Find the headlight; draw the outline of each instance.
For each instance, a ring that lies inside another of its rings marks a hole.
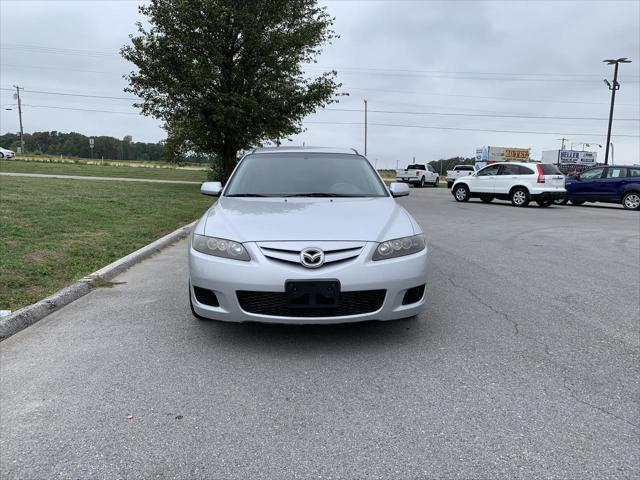
[[[192,247],[197,251],[206,254],[220,257],[246,261],[250,261],[250,256],[242,244],[237,242],[225,239],[210,237],[202,235],[194,234],[192,241]]]
[[[425,248],[425,241],[423,233],[415,236],[404,237],[383,242],[379,244],[371,260],[376,261],[408,255],[419,252]]]

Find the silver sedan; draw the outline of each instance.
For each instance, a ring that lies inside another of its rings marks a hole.
[[[254,150],[240,161],[225,188],[217,181],[202,184],[201,193],[221,197],[200,219],[194,229],[189,241],[190,303],[195,317],[234,322],[253,321],[275,323],[338,323],[371,320],[392,320],[415,316],[424,307],[428,253],[423,232],[417,222],[392,197],[408,195],[408,185],[392,183],[388,189],[368,161],[354,150],[275,148]]]

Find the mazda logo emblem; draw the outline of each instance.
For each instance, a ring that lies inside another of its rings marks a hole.
[[[315,248],[307,248],[302,250],[300,254],[300,259],[301,263],[304,267],[311,268],[317,268],[323,265],[324,261],[324,253],[321,249]]]

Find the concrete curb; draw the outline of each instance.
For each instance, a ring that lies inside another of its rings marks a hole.
[[[5,339],[35,323],[55,311],[83,296],[90,292],[94,287],[94,281],[99,280],[108,281],[137,263],[147,258],[179,240],[187,236],[196,222],[192,222],[139,249],[88,275],[71,285],[34,304],[25,307],[5,317],[0,318],[0,341]]]
[[[116,181],[149,183],[170,184],[182,184],[201,185],[203,182],[194,181],[178,180],[150,179],[125,177],[104,177],[92,176],[70,175],[48,174],[17,173],[11,172],[0,172],[0,176],[15,177],[42,178],[52,179],[75,180]]]

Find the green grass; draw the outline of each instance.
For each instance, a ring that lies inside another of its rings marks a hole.
[[[14,177],[0,177],[0,309],[14,310],[39,300],[92,272],[197,218],[211,205],[213,199],[200,195],[198,185],[168,184],[156,184]]]
[[[206,170],[191,170],[172,168],[154,168],[110,165],[98,165],[78,163],[45,162],[12,160],[0,160],[0,172],[24,173],[91,176],[118,177],[195,181],[201,182],[206,180]]]

